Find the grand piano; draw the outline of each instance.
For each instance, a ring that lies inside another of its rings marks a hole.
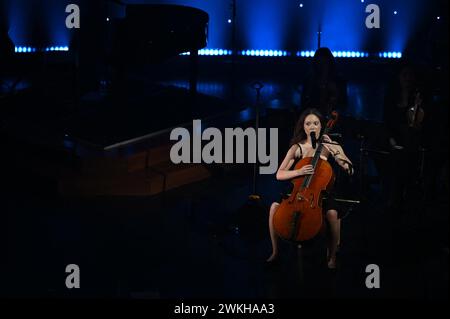
[[[111,149],[133,144],[154,133],[192,121],[192,117],[201,118],[211,115],[223,106],[214,108],[219,102],[208,96],[197,94],[198,50],[207,46],[209,14],[197,8],[178,5],[154,4],[125,4],[114,1],[115,5],[111,5],[111,1],[104,1],[102,6],[91,8],[90,25],[85,22],[82,28],[86,29],[79,40],[86,44],[78,46],[85,50],[93,43],[97,46],[97,50],[84,51],[86,57],[92,59],[90,65],[82,64],[82,69],[88,72],[101,64],[107,64],[108,78],[111,82],[108,90],[102,90],[103,94],[98,99],[91,101],[81,98],[80,109],[87,109],[89,114],[86,118],[72,121],[69,135],[105,149]],[[186,77],[189,81],[189,90],[162,84],[158,81],[158,75],[164,75],[171,61],[165,61],[184,52],[190,52],[189,56],[179,58],[173,63],[181,63],[188,66]],[[98,41],[98,29],[95,24],[102,25],[107,35],[103,46]],[[107,10],[113,7],[117,10]],[[94,95],[90,93],[83,96]]]

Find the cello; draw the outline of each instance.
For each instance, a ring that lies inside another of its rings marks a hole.
[[[323,135],[327,134],[334,126],[337,121],[338,116],[337,112],[332,112],[331,117],[326,126],[324,132],[319,139],[314,157],[307,157],[303,158],[296,164],[294,169],[299,169],[304,166],[309,164],[313,166],[314,170],[313,174],[294,178],[291,182],[294,184],[292,191],[288,198],[282,200],[273,217],[273,227],[278,236],[283,239],[295,242],[301,242],[312,238],[322,229],[322,194],[332,188],[335,180],[335,176],[331,166],[327,161],[320,158],[320,155],[323,148]]]

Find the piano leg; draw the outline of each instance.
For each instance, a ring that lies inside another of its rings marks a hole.
[[[189,84],[190,84],[189,88],[191,97],[195,99],[197,92],[197,88],[198,68],[198,51],[199,50],[195,49],[190,51],[190,80]]]

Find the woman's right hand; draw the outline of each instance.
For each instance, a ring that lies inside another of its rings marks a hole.
[[[297,171],[300,177],[301,176],[310,175],[314,173],[314,170],[312,165],[308,164],[309,165],[306,165],[297,170]]]

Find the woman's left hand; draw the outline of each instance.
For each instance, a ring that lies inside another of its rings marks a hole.
[[[332,142],[331,138],[327,135],[324,134],[323,137],[323,142],[328,143],[332,143]]]

